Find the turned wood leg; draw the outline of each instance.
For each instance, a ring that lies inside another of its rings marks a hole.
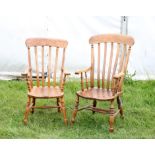
[[[33,98],[32,99],[33,106],[35,106],[36,102],[36,100],[37,99]],[[33,114],[34,113],[34,109],[33,107],[31,113]]]
[[[75,106],[72,116],[71,123],[72,125],[75,121],[75,118],[77,114],[79,103],[79,96],[77,95],[76,97]]]
[[[110,111],[109,124],[110,127],[109,130],[111,132],[115,131],[114,130],[113,126],[114,122],[114,101],[111,101],[110,106]]]
[[[123,113],[122,100],[119,95],[117,98],[118,109],[120,110],[120,114],[122,118],[124,118]]]
[[[59,106],[59,98],[57,98],[57,106]],[[58,111],[60,114],[60,107],[58,107]]]
[[[95,108],[97,104],[97,101],[95,100],[93,100],[93,107]],[[93,115],[95,112],[96,111],[92,111]]]
[[[31,108],[30,107],[31,99],[28,95],[27,105],[26,106],[26,110],[24,116],[24,124],[26,125],[28,120],[28,116]]]
[[[63,96],[60,100],[61,107],[61,111],[62,111],[64,118],[64,122],[66,126],[68,123],[66,115],[66,110],[64,102],[64,98]]]

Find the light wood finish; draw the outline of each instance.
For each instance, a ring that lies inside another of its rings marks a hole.
[[[94,47],[92,43],[91,48],[91,66],[90,79],[90,83],[92,89],[94,86],[94,62],[95,64],[94,59]]]
[[[77,95],[83,98],[85,98],[95,100],[93,99],[102,100],[100,101],[104,100],[106,101],[114,99],[116,96],[113,96],[113,94],[111,90],[107,90],[95,87],[93,88],[86,89],[82,91],[79,91],[78,90]]]
[[[42,87],[38,87],[34,86],[31,92],[30,92],[27,94],[31,97],[38,98],[59,98],[63,96],[65,94],[61,91],[60,87],[47,87],[49,86]]]
[[[98,88],[100,88],[100,43],[98,43],[98,66],[97,71],[98,69],[97,74],[97,80]]]
[[[104,43],[104,61],[103,66],[102,79],[102,88],[106,87],[105,86],[104,82],[105,80],[105,76],[106,62],[106,57],[107,47],[107,43]]]
[[[36,46],[50,46],[55,47],[66,48],[68,44],[69,43],[65,40],[58,39],[54,39],[40,38],[30,38],[26,40],[26,45],[28,48]]]
[[[40,85],[39,76],[38,63],[38,53],[36,45],[35,48],[35,57],[36,67],[37,81],[37,87],[41,86]]]
[[[54,80],[53,78],[54,84],[54,88],[56,85],[56,74],[58,62],[58,54],[59,48],[57,46],[56,51],[56,56],[55,61],[54,74]]]
[[[24,116],[24,123],[27,124],[29,112],[31,111],[33,114],[35,108],[41,108],[45,109],[50,108],[57,108],[58,112],[62,112],[64,119],[64,123],[67,124],[66,112],[64,100],[64,92],[63,90],[66,79],[66,76],[70,75],[70,73],[66,73],[64,69],[65,55],[65,50],[68,44],[68,42],[64,40],[56,39],[36,38],[26,39],[26,45],[28,49],[28,67],[26,70],[26,74],[25,72],[28,88],[28,99]],[[55,98],[56,100],[56,106],[47,105],[45,106],[36,106],[36,99],[46,99]],[[58,66],[58,58],[60,54],[58,54],[62,51],[63,52],[61,62],[61,73],[60,77],[57,76]],[[35,72],[36,74],[36,82],[33,82],[32,77],[32,70],[34,75]],[[47,81],[45,78],[45,68],[47,68]],[[56,56],[54,61],[53,59],[53,54],[56,53]],[[35,65],[32,69],[32,64],[33,60]],[[54,63],[54,70],[52,67],[52,63]],[[41,65],[39,65],[39,60],[41,60]],[[47,62],[47,66],[45,66],[45,62]],[[32,59],[33,57],[32,55],[34,55],[34,60]],[[39,59],[39,56],[41,56],[41,59]],[[54,71],[53,75],[52,71]],[[61,51],[59,50],[62,49]],[[40,69],[38,68],[41,67]]]
[[[111,43],[111,47],[110,58],[109,63],[108,72],[107,85],[107,89],[109,89],[110,82],[110,78],[111,68],[113,55],[113,43]]]
[[[119,114],[123,117],[123,112],[121,96],[123,94],[122,90],[122,86],[127,67],[128,62],[131,49],[134,43],[134,39],[130,36],[121,35],[117,34],[102,34],[104,35],[100,35],[92,36],[89,40],[90,45],[91,43],[91,65],[89,68],[85,69],[75,72],[76,74],[80,74],[81,76],[81,90],[76,93],[77,98],[76,101],[75,108],[73,112],[71,123],[74,123],[77,112],[85,109],[94,111],[93,112],[93,113],[98,112],[104,114],[109,114],[109,130],[110,132],[114,131],[114,127],[113,126],[115,117]],[[79,97],[86,99],[93,100],[93,105],[89,105],[79,108]],[[97,108],[97,101],[109,101],[110,105],[109,109],[105,109]],[[117,100],[118,106],[118,110],[115,110],[114,106],[115,102],[116,98]],[[87,76],[87,72],[90,72],[90,80],[88,83]],[[95,68],[95,61],[97,64],[97,73],[96,75]],[[83,74],[86,74],[85,79],[86,84],[84,84],[84,78]],[[95,59],[95,54],[98,56],[96,62]],[[101,63],[103,67],[99,67]],[[100,81],[102,81],[102,88],[100,82]],[[90,87],[88,86],[89,84],[90,82]],[[103,58],[100,57],[103,55]]]
[[[48,64],[48,87],[50,87],[50,83],[51,69],[51,46],[49,46],[49,52],[48,59],[49,57]]]
[[[42,46],[42,86],[44,87],[45,86],[45,82],[44,71],[44,46]]]
[[[104,35],[99,35],[93,36],[89,39],[89,43],[92,44],[96,44],[105,42],[108,43],[118,43],[127,44],[129,46],[133,46],[134,42],[134,40],[131,36],[121,35],[121,36],[120,38],[120,34],[102,34]]]

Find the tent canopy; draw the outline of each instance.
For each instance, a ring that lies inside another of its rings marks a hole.
[[[27,64],[27,50],[25,45],[25,41],[27,38],[34,37],[55,38],[64,39],[68,40],[69,44],[67,49],[65,66],[69,71],[73,72],[78,69],[89,66],[90,62],[90,47],[88,41],[92,35],[108,33],[121,33],[125,34],[127,33],[135,38],[135,44],[132,51],[130,59],[128,68],[128,72],[132,74],[136,70],[136,79],[147,79],[154,78],[155,68],[154,69],[155,63],[153,57],[155,57],[155,46],[153,43],[155,35],[154,26],[155,28],[155,18],[153,17],[113,17],[96,16],[94,17],[60,17],[40,16],[36,17],[30,16],[25,17],[9,16],[2,16],[0,23],[0,38],[1,44],[0,51],[1,55],[0,60],[0,75],[4,77],[4,75],[20,75],[24,70]]]

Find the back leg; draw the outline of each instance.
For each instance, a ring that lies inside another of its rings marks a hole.
[[[120,110],[120,114],[122,118],[124,118],[123,113],[122,102],[122,100],[119,95],[117,98],[118,109]]]
[[[59,98],[57,98],[57,106],[59,106]],[[58,107],[58,111],[60,114],[60,107]]]
[[[36,100],[37,99],[33,98],[32,99],[33,106],[35,106],[36,102]],[[34,113],[34,109],[33,107],[31,113],[33,114]]]
[[[93,100],[93,107],[95,108],[97,104],[97,101],[95,100]],[[95,112],[96,111],[92,111],[93,115]]]

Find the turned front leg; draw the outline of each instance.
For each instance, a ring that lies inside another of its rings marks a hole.
[[[113,124],[114,126],[114,101],[111,101],[110,106],[110,112],[109,123],[109,127],[110,125],[109,131],[112,132],[114,131]]]

